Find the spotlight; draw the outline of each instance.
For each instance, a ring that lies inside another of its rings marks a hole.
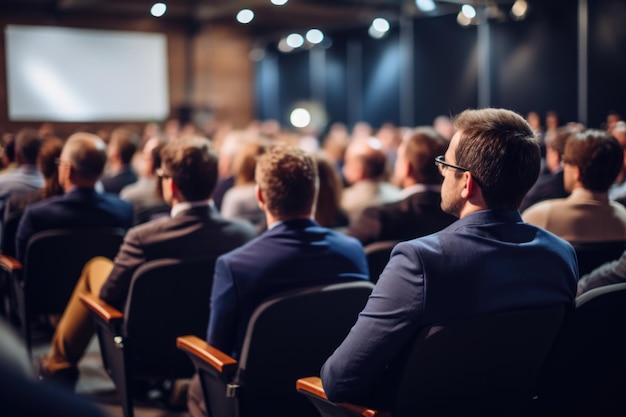
[[[276,5],[277,6],[281,6],[287,3],[289,1],[287,0],[270,0],[272,4]]]
[[[153,4],[150,11],[151,15],[155,17],[160,17],[164,15],[167,9],[167,7],[165,3],[159,2]]]
[[[301,47],[304,43],[304,39],[302,35],[295,33],[291,33],[293,34],[288,35],[286,39],[286,41],[287,45],[294,49],[297,48]]]
[[[464,16],[471,20],[472,19],[477,16],[476,15],[476,11],[475,9],[472,5],[466,4],[465,3],[462,7],[461,12]]]
[[[436,7],[434,1],[432,0],[415,0],[416,5],[421,11],[426,12],[430,12],[434,11]]]
[[[521,20],[525,18],[528,10],[528,3],[524,0],[516,0],[511,9],[510,13],[513,19],[517,20]]]
[[[323,32],[318,29],[311,29],[306,33],[306,37],[307,41],[313,44],[317,44],[321,43],[324,39],[324,35]]]
[[[382,33],[386,33],[390,29],[390,25],[388,21],[386,19],[382,18],[375,18],[372,23],[372,27],[377,31]]]
[[[237,14],[236,18],[239,23],[246,24],[250,23],[254,18],[254,13],[252,10],[248,9],[241,9]]]

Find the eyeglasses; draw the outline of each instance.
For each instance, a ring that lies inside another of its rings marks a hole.
[[[155,173],[157,174],[155,175],[161,179],[173,178],[171,176],[171,175],[165,173],[165,172],[162,168],[158,168]]]
[[[435,158],[435,164],[438,168],[441,174],[443,175],[443,174],[447,168],[452,168],[463,172],[467,172],[471,171],[467,168],[466,168],[452,164],[446,162],[444,158],[444,155],[440,155]]]

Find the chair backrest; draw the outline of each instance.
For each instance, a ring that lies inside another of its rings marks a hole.
[[[487,314],[442,327],[431,327],[420,332],[404,359],[397,363],[402,369],[392,411],[394,417],[413,416],[482,415],[516,415],[528,407],[534,394],[539,373],[562,323],[565,312],[565,306],[547,308],[507,311]]]
[[[210,310],[210,297],[216,258],[214,257],[179,259],[161,259],[148,262],[140,267],[133,275],[124,313],[124,322],[122,332],[126,339],[125,344],[127,363],[131,363],[132,375],[138,377],[154,377],[179,378],[192,376],[194,368],[185,354],[176,348],[176,337],[189,334],[205,338]]]
[[[305,398],[297,393],[294,387],[298,378],[318,374],[323,363],[345,338],[364,306],[373,288],[373,283],[365,281],[351,282],[317,287],[285,293],[267,300],[256,309],[249,323],[240,358],[238,379],[241,386],[239,397],[240,416],[267,415],[278,416],[317,416],[315,409]]]
[[[76,283],[86,262],[97,256],[102,256],[113,259],[122,243],[125,232],[123,228],[89,228],[87,229],[53,229],[37,233],[30,238],[26,248],[23,267],[24,297],[26,304],[26,313],[29,318],[34,314],[57,314],[63,312]]]
[[[543,372],[540,384],[540,399],[544,406],[560,415],[577,416],[589,415],[600,416],[626,415],[626,333],[624,329],[626,322],[626,282],[597,288],[583,294],[576,301],[576,307],[571,316],[566,320]]]
[[[22,213],[14,213],[2,222],[1,229],[1,246],[3,255],[16,256],[15,244],[15,240],[18,226],[22,216]]]
[[[392,250],[399,241],[380,241],[368,244],[364,248],[368,264],[370,280],[375,284],[378,280],[380,275],[389,261],[390,255]]]
[[[606,241],[607,242],[572,243],[577,255],[579,271],[579,276],[582,276],[590,272],[603,264],[620,258],[626,249],[626,241]]]

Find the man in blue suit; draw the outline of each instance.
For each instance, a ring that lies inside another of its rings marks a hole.
[[[113,195],[98,193],[94,188],[103,171],[107,158],[105,143],[96,135],[80,132],[70,136],[64,146],[59,160],[58,175],[60,184],[64,191],[63,195],[49,198],[27,207],[18,227],[16,237],[16,253],[18,260],[23,261],[28,241],[35,233],[51,229],[64,228],[116,227],[127,229],[133,226],[133,209],[131,204]]]
[[[443,178],[441,193],[443,210],[459,218],[455,223],[434,234],[398,244],[357,322],[344,341],[324,364],[321,373],[322,382],[328,399],[337,402],[353,402],[389,406],[389,397],[376,398],[375,392],[394,392],[394,380],[385,372],[419,330],[430,325],[443,325],[481,314],[505,310],[574,304],[578,272],[574,250],[567,242],[550,233],[522,221],[518,208],[525,194],[537,179],[540,168],[540,151],[530,127],[522,117],[502,108],[464,111],[456,118],[457,131],[444,155],[435,159]]]
[[[367,261],[361,244],[357,240],[318,225],[312,218],[319,185],[316,164],[312,156],[297,148],[285,147],[274,147],[258,158],[255,179],[257,184],[256,197],[266,217],[268,230],[261,235],[241,247],[223,255],[217,260],[211,298],[211,311],[207,339],[208,343],[238,359],[249,319],[256,307],[269,297],[285,291],[306,287],[360,279],[368,279]],[[195,417],[206,415],[199,382],[197,375],[190,388],[188,402],[190,414]]]

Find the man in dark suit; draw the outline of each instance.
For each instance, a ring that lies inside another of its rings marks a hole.
[[[76,133],[69,137],[61,152],[58,169],[58,180],[64,191],[63,195],[50,198],[28,206],[18,226],[16,237],[16,253],[18,260],[23,261],[28,240],[36,233],[47,230],[61,228],[118,227],[127,229],[133,226],[133,210],[131,204],[121,200],[115,196],[96,192],[94,187],[102,173],[106,162],[106,145],[98,136],[87,133]]]
[[[211,298],[211,310],[207,339],[208,343],[238,359],[249,319],[256,307],[269,297],[285,291],[311,286],[368,278],[367,262],[361,245],[357,240],[320,226],[311,217],[319,187],[316,164],[312,156],[297,148],[285,147],[275,147],[259,157],[256,168],[256,197],[267,218],[268,230],[247,244],[218,258],[216,266]],[[195,417],[206,414],[199,381],[196,375],[190,388],[188,402],[190,414]]]
[[[138,178],[132,167],[131,162],[139,146],[140,136],[131,129],[126,127],[117,127],[111,134],[111,138],[108,147],[109,168],[101,180],[102,185],[105,191],[114,194],[119,194],[124,187],[137,182]]]
[[[566,126],[548,134],[545,141],[546,149],[546,172],[541,174],[538,178],[536,182],[526,195],[520,207],[520,212],[522,212],[534,204],[545,200],[568,197],[570,193],[565,190],[563,169],[561,159],[564,153],[566,141],[572,135],[572,131]]]
[[[40,375],[73,385],[78,377],[77,365],[94,333],[92,320],[87,309],[80,303],[79,294],[85,291],[98,295],[106,302],[119,309],[123,309],[133,274],[140,265],[152,260],[164,258],[181,258],[219,255],[242,245],[255,236],[255,229],[248,222],[224,220],[209,200],[217,179],[217,158],[208,140],[203,138],[180,139],[167,145],[161,152],[162,164],[158,172],[162,186],[163,199],[172,206],[171,217],[160,218],[130,229],[114,261],[101,257],[95,258],[87,263],[54,334],[49,355],[40,360]]]
[[[522,117],[510,111],[501,109],[466,110],[455,119],[457,129],[443,158],[436,159],[444,179],[441,192],[443,210],[460,219],[438,233],[398,244],[393,250],[390,260],[352,330],[323,366],[321,376],[325,391],[330,401],[366,403],[389,407],[389,394],[395,391],[397,380],[389,370],[403,358],[402,353],[417,331],[429,325],[443,325],[481,314],[505,310],[565,305],[572,306],[576,292],[577,267],[574,249],[567,242],[537,227],[523,223],[518,208],[525,194],[535,181],[540,171],[540,150],[530,127]]]
[[[454,217],[442,211],[440,191],[442,178],[433,162],[435,157],[444,153],[449,143],[432,128],[424,127],[417,129],[405,138],[398,148],[394,174],[396,184],[401,186],[404,199],[397,202],[367,208],[349,227],[347,234],[360,240],[363,245],[377,241],[389,240],[398,241],[411,239],[439,231],[454,221]]]

